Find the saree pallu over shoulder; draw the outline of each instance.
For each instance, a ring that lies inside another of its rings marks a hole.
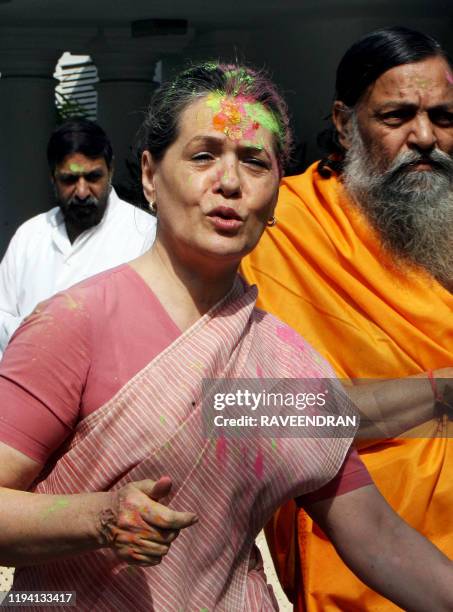
[[[203,432],[201,407],[203,378],[309,378],[332,377],[332,371],[298,335],[273,317],[255,309],[256,288],[247,288],[238,280],[230,294],[182,335],[131,380],[106,404],[81,422],[64,453],[36,487],[36,493],[64,494],[117,489],[132,481],[169,475],[174,485],[165,503],[175,510],[195,512],[200,518],[197,524],[182,531],[159,567],[131,568],[118,560],[112,551],[104,549],[67,560],[20,570],[14,588],[24,590],[76,590],[78,610],[105,610],[208,611],[273,610],[274,605],[264,581],[248,580],[249,561],[255,537],[275,509],[286,500],[319,488],[336,474],[349,448],[355,429],[349,429],[350,437],[324,438],[318,433],[302,438],[280,438],[276,441],[260,436],[224,439],[219,452],[218,440],[206,438]]]

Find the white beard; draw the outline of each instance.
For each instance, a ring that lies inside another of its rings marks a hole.
[[[343,172],[343,180],[346,189],[380,235],[384,245],[392,254],[396,264],[423,268],[447,288],[453,289],[453,158],[437,149],[424,155],[414,151],[399,154],[387,169],[383,170],[363,142],[356,120],[353,115],[351,145],[345,157]],[[408,171],[410,165],[421,159],[431,159],[434,168],[427,171]]]

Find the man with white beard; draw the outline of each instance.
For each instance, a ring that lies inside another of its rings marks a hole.
[[[453,73],[450,61],[438,43],[429,36],[403,28],[386,28],[366,35],[348,50],[338,66],[331,127],[321,138],[329,154],[299,176],[284,178],[276,211],[277,226],[267,229],[257,248],[242,265],[245,277],[259,287],[259,305],[290,324],[332,363],[338,375],[348,380],[375,379],[369,388],[376,389],[376,379],[398,379],[395,389],[409,389],[414,375],[424,379],[432,396],[431,419],[411,437],[359,442],[359,451],[378,487],[396,511],[451,557],[453,550],[451,522],[453,454],[452,428],[443,402],[453,364]],[[398,609],[369,589],[346,568],[323,532],[292,502],[281,508],[267,528],[267,535],[282,583],[298,610],[390,611]],[[396,418],[410,417],[417,410],[418,398],[402,392]],[[363,391],[372,419],[376,419],[376,392]],[[387,394],[382,405],[395,403],[397,391]]]
[[[365,104],[363,100],[359,110],[355,111],[337,100],[334,107],[334,120],[339,138],[345,149],[342,177],[344,186],[379,234],[383,243],[398,262],[422,267],[448,289],[453,288],[453,159],[450,155],[453,151],[453,87],[446,75],[451,75],[449,65],[440,58],[432,58],[418,64],[404,65],[389,71],[377,81]],[[359,118],[365,108],[371,108],[376,117],[361,122]],[[421,107],[424,100],[437,102],[425,111]],[[395,103],[390,107],[388,97],[393,88]],[[401,100],[406,87],[408,100]],[[429,73],[433,76],[424,80],[422,75]]]

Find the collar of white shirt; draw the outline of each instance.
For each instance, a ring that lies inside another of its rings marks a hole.
[[[72,244],[69,239],[67,233],[62,212],[59,206],[52,209],[49,221],[53,228],[52,233],[52,240],[56,248],[66,257],[72,255],[75,251],[79,250],[84,243],[95,233],[99,232],[108,222],[113,216],[118,205],[119,199],[113,187],[111,187],[106,210],[100,222],[96,225],[86,230],[80,234]]]

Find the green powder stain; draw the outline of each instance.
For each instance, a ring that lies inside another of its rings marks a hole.
[[[76,163],[70,163],[69,166],[70,171],[74,173],[83,173],[85,170],[84,166]]]
[[[260,102],[248,102],[244,101],[245,117],[250,123],[258,123],[270,132],[277,135],[280,139],[283,135],[283,130],[281,129],[277,120],[273,113],[265,108]],[[222,112],[222,103],[227,97],[225,93],[221,91],[215,91],[217,92],[212,92],[207,96],[206,105],[216,114]]]
[[[160,420],[161,424],[165,424],[166,423],[166,419],[165,416],[161,415],[160,418]]]
[[[205,62],[201,67],[206,70],[209,71],[213,71],[217,69],[218,68],[218,64],[214,62]]]
[[[206,105],[210,108],[216,113],[220,112],[221,108],[221,101],[225,98],[225,94],[220,91],[216,91],[218,92],[213,92],[211,93],[207,96]]]
[[[48,516],[51,513],[56,511],[56,510],[65,508],[69,506],[69,501],[66,499],[59,499],[51,506],[44,512],[44,516]]]
[[[254,82],[254,77],[250,75],[243,69],[235,69],[237,70],[232,70],[225,72],[225,77],[232,79],[237,79],[240,85],[247,85],[251,86]]]
[[[281,130],[279,125],[274,115],[269,111],[260,103],[256,102],[247,103],[247,101],[244,105],[246,111],[251,120],[259,123],[270,132],[274,134],[281,135]]]
[[[277,445],[276,440],[272,438],[271,441],[271,445],[273,450],[277,450]]]
[[[209,612],[209,609],[207,608],[200,608],[200,612]]]
[[[251,140],[243,140],[243,145],[246,146],[247,146],[258,151],[261,151],[265,149],[265,147],[264,145],[260,143],[258,144],[255,142]]]

